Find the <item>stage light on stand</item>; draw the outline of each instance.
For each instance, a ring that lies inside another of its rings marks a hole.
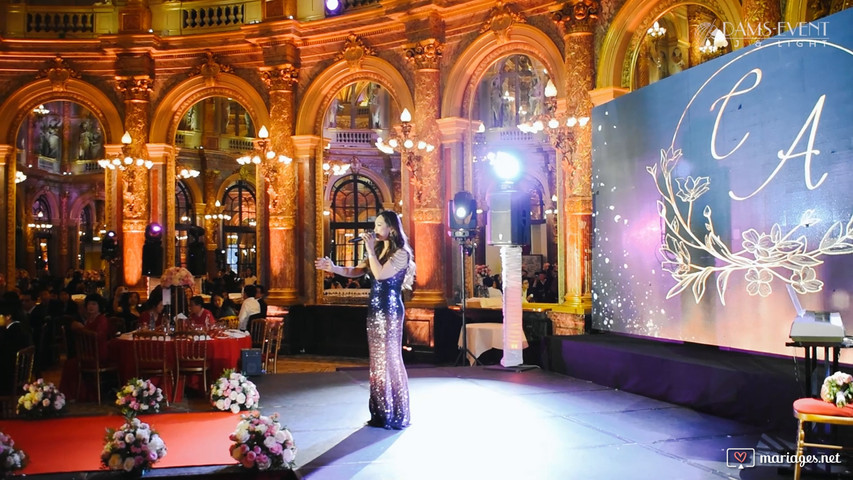
[[[513,182],[519,178],[521,171],[521,165],[519,160],[514,155],[501,151],[495,153],[491,152],[487,155],[494,172],[497,177],[505,182]]]

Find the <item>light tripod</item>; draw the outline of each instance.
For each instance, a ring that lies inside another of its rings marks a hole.
[[[464,230],[457,230],[452,232],[453,237],[458,241],[460,249],[461,273],[461,324],[462,344],[459,349],[459,353],[454,365],[460,365],[460,362],[465,362],[472,366],[482,364],[474,354],[468,349],[466,319],[466,305],[467,301],[466,286],[466,257],[471,255],[474,247],[471,240],[471,235],[474,233]],[[468,355],[475,360],[472,365],[468,360]]]

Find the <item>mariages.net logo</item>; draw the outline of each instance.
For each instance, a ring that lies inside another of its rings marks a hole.
[[[815,21],[795,23],[785,22],[764,22],[754,24],[723,22],[721,27],[709,22],[703,23],[696,27],[697,38],[705,39],[706,44],[711,44],[718,48],[724,48],[730,41],[735,48],[742,47],[741,42],[758,43],[776,35],[787,33],[796,42],[788,42],[780,45],[800,47],[801,46],[822,46],[824,41],[828,39],[828,22]]]

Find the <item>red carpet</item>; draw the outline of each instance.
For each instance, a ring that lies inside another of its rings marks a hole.
[[[62,472],[93,471],[101,469],[100,456],[104,443],[105,429],[121,427],[124,418],[117,415],[92,417],[74,417],[35,421],[15,420],[0,420],[0,431],[12,436],[17,448],[22,449],[29,457],[29,465],[20,472],[29,475]],[[229,454],[230,441],[228,437],[235,429],[241,416],[224,412],[204,412],[200,413],[169,413],[139,416],[141,420],[147,423],[160,434],[167,448],[167,454],[153,468],[236,464]]]

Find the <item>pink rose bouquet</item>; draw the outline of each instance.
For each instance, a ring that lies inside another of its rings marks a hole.
[[[63,412],[66,405],[66,400],[65,395],[58,390],[52,382],[45,382],[41,377],[34,382],[24,385],[23,389],[25,393],[18,399],[16,410],[18,415],[25,416],[32,418],[37,418],[57,415]]]
[[[105,444],[101,454],[101,463],[110,470],[141,473],[151,468],[153,464],[165,456],[167,452],[166,446],[158,433],[150,428],[148,424],[141,422],[137,417],[129,420],[117,430],[108,429],[105,438]]]
[[[259,400],[259,394],[254,383],[248,380],[244,375],[237,373],[233,370],[229,369],[224,371],[222,375],[211,387],[211,395],[210,400],[214,407],[225,412],[229,410],[234,413],[238,413],[242,410],[249,410],[257,407]]]
[[[166,269],[161,277],[161,287],[166,288],[176,286],[189,287],[193,286],[194,278],[191,272],[185,268],[181,267],[171,267]]]
[[[239,462],[244,468],[256,468],[260,470],[265,470],[278,468],[293,469],[295,465],[296,448],[292,434],[287,428],[280,425],[277,413],[270,416],[262,416],[257,411],[243,416],[236,429],[229,437],[234,443],[230,448],[231,456]]]
[[[9,436],[0,431],[0,474],[5,475],[17,470],[23,469],[28,464],[28,458],[22,450],[15,448],[14,440]]]
[[[156,413],[160,411],[161,405],[164,400],[162,390],[155,385],[149,380],[145,380],[133,378],[118,391],[116,403],[123,415],[127,418],[131,418],[141,413]]]

